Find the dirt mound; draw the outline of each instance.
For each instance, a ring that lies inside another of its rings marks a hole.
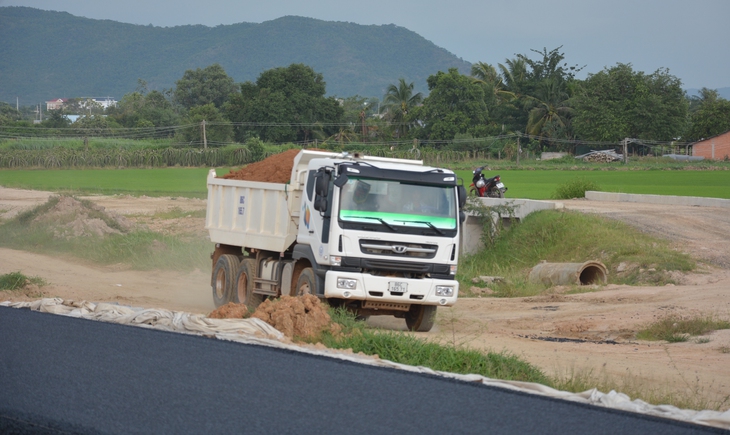
[[[273,155],[261,161],[250,164],[236,171],[232,171],[222,176],[222,178],[229,179],[266,182],[281,183],[286,183],[290,180],[294,159],[300,150],[298,149],[291,149],[278,154]]]
[[[288,337],[301,339],[314,338],[322,332],[328,330],[334,333],[338,333],[340,329],[338,324],[333,324],[326,308],[315,295],[304,295],[299,297],[284,296],[279,299],[268,299],[261,304],[250,317],[247,307],[243,304],[228,303],[211,312],[208,317],[221,319],[226,318],[238,319],[252,317],[262,320],[271,325]]]
[[[54,237],[63,238],[91,236],[103,236],[109,234],[120,234],[128,232],[132,227],[131,223],[124,217],[114,212],[107,212],[104,207],[99,206],[87,201],[81,201],[69,196],[51,197],[48,204],[56,203],[45,211],[40,212],[31,222],[37,224],[54,226]]]
[[[250,317],[250,313],[246,305],[231,302],[219,307],[208,315],[209,318],[222,319],[237,319],[246,318]]]
[[[284,296],[277,300],[266,300],[259,306],[252,316],[268,323],[288,337],[305,339],[315,337],[322,332],[329,329],[334,333],[338,333],[338,325],[333,324],[326,308],[315,295],[304,295],[299,297]]]
[[[36,284],[29,283],[21,288],[12,290],[0,290],[0,301],[13,300],[32,300],[47,297],[46,291],[45,293],[40,286]]]

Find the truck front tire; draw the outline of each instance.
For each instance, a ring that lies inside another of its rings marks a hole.
[[[422,332],[426,332],[430,331],[434,323],[437,306],[431,305],[412,305],[408,313],[407,312],[405,318],[407,326],[410,331]]]
[[[316,282],[314,272],[311,267],[307,267],[302,270],[297,280],[295,296],[301,296],[305,294],[309,294],[316,295]]]
[[[219,257],[213,269],[212,280],[212,290],[214,303],[217,308],[233,300],[233,296],[236,272],[239,265],[239,261],[237,256],[228,254],[224,254]]]

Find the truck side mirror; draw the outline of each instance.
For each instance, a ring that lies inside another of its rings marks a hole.
[[[328,204],[327,203],[327,199],[319,195],[317,195],[313,203],[314,208],[318,211],[324,213],[327,209]]]
[[[320,168],[315,176],[315,192],[318,196],[327,197],[329,188],[329,184],[331,179],[331,174],[324,169],[326,168]]]
[[[459,207],[460,209],[463,208],[466,203],[467,199],[467,195],[466,188],[462,185],[458,185],[457,188],[457,192]]]

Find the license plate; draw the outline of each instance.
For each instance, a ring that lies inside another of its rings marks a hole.
[[[502,182],[498,182],[496,186],[501,189],[504,188],[504,184]]]
[[[392,293],[406,293],[408,284],[407,282],[389,282],[388,285],[388,290]]]

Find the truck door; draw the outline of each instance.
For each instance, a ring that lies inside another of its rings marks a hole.
[[[331,217],[332,203],[332,192],[333,188],[331,180],[328,187],[328,194],[326,198],[327,203],[327,207],[325,211],[320,211],[315,208],[315,200],[318,199],[315,190],[316,175],[318,171],[314,170],[309,170],[305,194],[300,215],[300,221],[298,238],[298,242],[302,244],[309,244],[318,263],[328,263],[327,252],[327,245],[329,241],[329,233]]]

